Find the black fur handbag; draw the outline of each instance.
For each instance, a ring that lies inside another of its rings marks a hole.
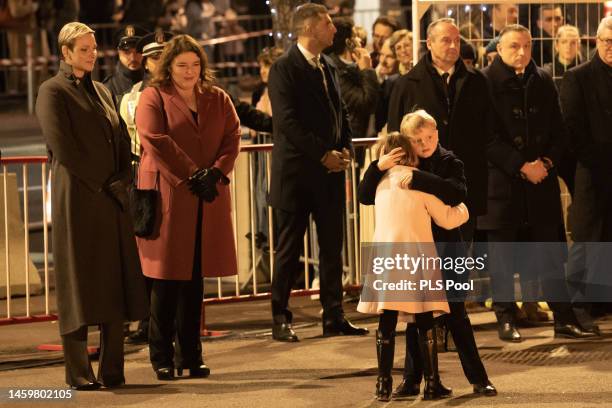
[[[129,193],[131,214],[135,233],[136,236],[145,238],[151,236],[154,231],[158,203],[160,202],[159,181],[159,172],[157,172],[155,189],[139,189],[134,186],[131,188]]]

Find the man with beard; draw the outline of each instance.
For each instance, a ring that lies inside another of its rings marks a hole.
[[[366,335],[368,330],[354,326],[345,318],[342,303],[342,257],[345,171],[350,164],[352,147],[348,115],[342,99],[337,72],[330,58],[321,53],[332,44],[336,29],[325,7],[317,4],[307,3],[297,8],[293,16],[293,25],[298,38],[297,43],[273,64],[269,76],[269,92],[273,114],[274,146],[272,153],[272,171],[269,202],[274,209],[277,222],[278,239],[275,254],[275,269],[272,285],[273,338],[278,341],[296,342],[298,338],[292,328],[292,314],[288,308],[290,293],[300,270],[299,257],[304,235],[311,213],[316,224],[320,250],[320,298],[323,308],[323,336],[350,335]]]
[[[142,81],[144,73],[142,62],[143,58],[142,53],[137,51],[137,43],[147,32],[133,25],[129,25],[118,33],[118,37],[117,47],[119,60],[113,73],[107,76],[102,82],[112,93],[116,99],[117,103],[119,104],[123,95],[130,91],[135,84]]]

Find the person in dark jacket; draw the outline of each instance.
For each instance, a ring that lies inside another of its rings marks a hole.
[[[431,147],[420,149],[418,169],[412,172],[411,189],[435,195],[447,205],[455,206],[467,199],[467,190],[463,164],[452,152],[445,149],[435,140],[430,140]],[[466,313],[463,302],[452,302],[451,299],[456,299],[457,294],[452,294],[448,296],[451,313],[447,323],[451,330],[465,374],[473,387],[475,393],[491,396],[496,395],[497,391],[490,381],[478,353],[469,318]],[[406,330],[406,349],[403,379],[393,395],[398,397],[418,395],[420,391],[420,384],[423,374],[423,361],[419,348],[418,331],[416,326],[409,324]],[[372,162],[358,186],[358,198],[360,203],[366,205],[374,205],[377,186],[387,170],[397,164],[404,158],[404,154],[396,149]],[[432,231],[435,242],[440,244],[439,256],[451,255],[461,248],[462,237],[459,228],[447,230],[432,223]],[[444,277],[457,280],[457,274],[445,272]],[[450,390],[444,387],[437,390],[449,396]]]
[[[142,319],[147,315],[148,305],[128,204],[127,191],[131,176],[130,159],[130,141],[119,117],[111,94],[101,83],[92,81],[91,75],[96,59],[96,43],[93,30],[81,23],[73,22],[65,25],[59,33],[58,44],[63,56],[58,74],[41,85],[36,104],[36,112],[51,156],[53,220],[53,246],[59,326],[63,346],[67,383],[76,390],[93,390],[101,387],[115,387],[125,384],[122,322]],[[101,354],[97,379],[93,373],[87,351],[87,333],[89,325],[100,325]]]
[[[612,156],[612,133],[609,128],[612,121],[612,17],[605,17],[600,23],[597,33],[597,52],[591,60],[566,72],[563,79],[560,96],[563,114],[570,133],[570,145],[577,155],[576,184],[572,205],[569,210],[569,227],[574,244],[570,250],[570,261],[568,267],[570,286],[574,288],[574,299],[591,303],[583,305],[581,323],[586,327],[593,327],[593,316],[610,311],[610,298],[609,293],[610,279],[607,270],[610,264],[609,255],[599,252],[606,247],[595,245],[585,246],[587,242],[612,242],[612,168],[609,161]],[[585,268],[585,262],[592,267]]]
[[[513,277],[518,268],[518,260],[522,257],[534,260],[521,268],[521,272],[540,282],[544,296],[553,311],[556,337],[575,338],[591,337],[595,335],[579,326],[570,303],[563,267],[564,257],[562,245],[548,245],[543,249],[537,245],[521,246],[524,250],[519,258],[508,243],[517,241],[554,243],[560,241],[560,233],[563,223],[559,186],[556,168],[566,147],[567,136],[560,110],[557,92],[551,77],[535,65],[531,57],[531,35],[528,29],[520,25],[508,25],[500,34],[497,58],[483,72],[490,85],[494,107],[498,118],[495,143],[490,145],[486,155],[490,163],[487,214],[478,218],[478,228],[487,230],[489,245],[489,261],[495,313],[499,324],[499,336],[501,340],[518,342],[523,339],[516,328]]]
[[[553,79],[558,89],[560,86],[561,80],[565,72],[580,64],[582,57],[580,54],[580,34],[577,27],[570,25],[565,25],[558,28],[554,43],[555,57],[553,61],[546,64],[542,67]]]
[[[580,50],[580,35],[577,27],[569,25],[563,25],[558,30],[554,45],[556,53],[554,60],[550,63],[543,66],[543,68],[553,79],[558,90],[565,72],[580,64],[581,59]],[[563,179],[572,197],[574,192],[574,183],[576,167],[576,160],[575,153],[570,150],[568,146],[564,153],[558,168],[559,176]]]
[[[376,74],[372,66],[370,56],[365,49],[358,46],[358,39],[351,19],[344,17],[335,20],[334,24],[337,30],[332,46],[325,51],[333,61],[338,71],[341,92],[349,114],[353,138],[362,138],[366,136],[370,115],[374,113],[378,97],[378,84]]]
[[[486,212],[487,180],[486,147],[492,138],[492,118],[486,81],[480,72],[466,67],[459,57],[460,38],[459,31],[452,19],[445,18],[432,22],[427,29],[427,43],[429,51],[408,73],[397,80],[391,96],[388,127],[390,131],[398,130],[403,116],[417,107],[425,110],[436,119],[441,146],[454,152],[462,163],[461,172],[457,173],[456,167],[444,167],[435,161],[427,167],[419,166],[442,178],[465,178],[468,193],[465,201],[472,217]],[[471,325],[463,300],[458,301],[457,296],[450,296],[455,300],[449,303],[451,312],[446,319],[446,324],[453,336],[465,374],[476,392],[489,395],[495,392],[488,379],[486,372],[478,354]],[[399,395],[408,395],[421,381],[421,371],[409,367],[421,367],[418,353],[408,352],[407,356],[405,378],[398,390]],[[372,205],[377,184],[383,176],[380,170],[372,163],[360,184],[359,200],[363,204]],[[471,219],[468,225],[454,231],[457,236],[449,242],[464,240],[472,242],[475,219]],[[442,242],[449,237],[439,234],[434,236],[435,242]],[[416,342],[416,334],[408,331],[406,340]],[[482,123],[478,129],[474,127],[474,123]],[[445,201],[443,197],[437,196],[450,205],[457,205]]]
[[[136,83],[141,82],[145,73],[142,64],[143,54],[137,50],[137,44],[142,37],[148,33],[136,26],[128,25],[118,33],[117,49],[119,58],[114,72],[106,77],[102,82],[112,93],[119,105],[123,95],[129,92]]]
[[[391,46],[391,40],[387,39],[383,44],[379,55],[380,61],[375,70],[379,84],[378,89],[378,99],[374,116],[375,133],[381,132],[387,123],[389,112],[389,106],[393,88],[399,76],[399,64]]]
[[[355,327],[345,318],[342,303],[342,242],[345,171],[349,165],[352,151],[351,132],[335,68],[331,60],[321,52],[332,44],[336,30],[325,7],[308,3],[297,8],[293,17],[294,30],[298,33],[298,42],[272,66],[269,79],[269,92],[273,111],[274,141],[269,203],[274,209],[277,222],[278,234],[272,290],[273,338],[279,341],[299,341],[292,327],[292,315],[288,308],[290,292],[299,270],[299,254],[310,214],[312,214],[317,228],[320,250],[320,297],[323,308],[323,335],[367,335],[367,329]]]
[[[539,6],[537,13],[538,17],[536,21],[536,25],[533,29],[533,49],[532,56],[538,66],[542,66],[554,60],[554,48],[553,43],[557,33],[557,29],[564,24],[565,19],[563,13],[562,7],[557,4],[544,4]]]
[[[371,115],[374,114],[378,102],[379,88],[376,73],[373,68],[370,56],[366,49],[361,47],[355,30],[353,21],[347,17],[336,18],[334,22],[337,31],[335,35],[333,45],[323,52],[329,55],[338,71],[340,88],[349,116],[353,139],[367,137],[367,133]],[[365,149],[359,146],[355,151],[355,160],[357,167],[362,167],[365,159]]]
[[[466,67],[460,58],[460,35],[453,19],[444,18],[432,23],[428,29],[428,45],[429,51],[409,72],[398,79],[394,86],[389,106],[388,131],[398,130],[402,117],[418,107],[430,113],[437,120],[440,142],[442,146],[454,152],[464,164],[468,188],[467,206],[470,212],[470,221],[461,228],[467,243],[472,240],[475,224],[475,216],[484,214],[486,210],[487,184],[487,167],[485,155],[486,146],[492,139],[492,119],[486,82],[481,73],[473,68]],[[482,125],[475,127],[476,122]]]

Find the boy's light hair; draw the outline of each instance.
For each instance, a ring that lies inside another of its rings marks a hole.
[[[72,52],[77,38],[87,34],[96,32],[86,25],[82,23],[78,22],[70,22],[63,26],[58,36],[58,42],[60,53],[63,45],[67,46]]]
[[[423,127],[428,126],[432,126],[435,128],[437,127],[437,123],[435,119],[423,109],[422,109],[406,114],[403,118],[400,125],[400,133],[404,136],[410,138],[414,137]]]

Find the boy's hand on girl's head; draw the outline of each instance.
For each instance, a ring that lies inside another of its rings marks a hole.
[[[386,171],[391,168],[398,164],[401,160],[405,158],[405,151],[400,147],[396,147],[388,153],[381,155],[378,161],[378,168],[382,171]]]

